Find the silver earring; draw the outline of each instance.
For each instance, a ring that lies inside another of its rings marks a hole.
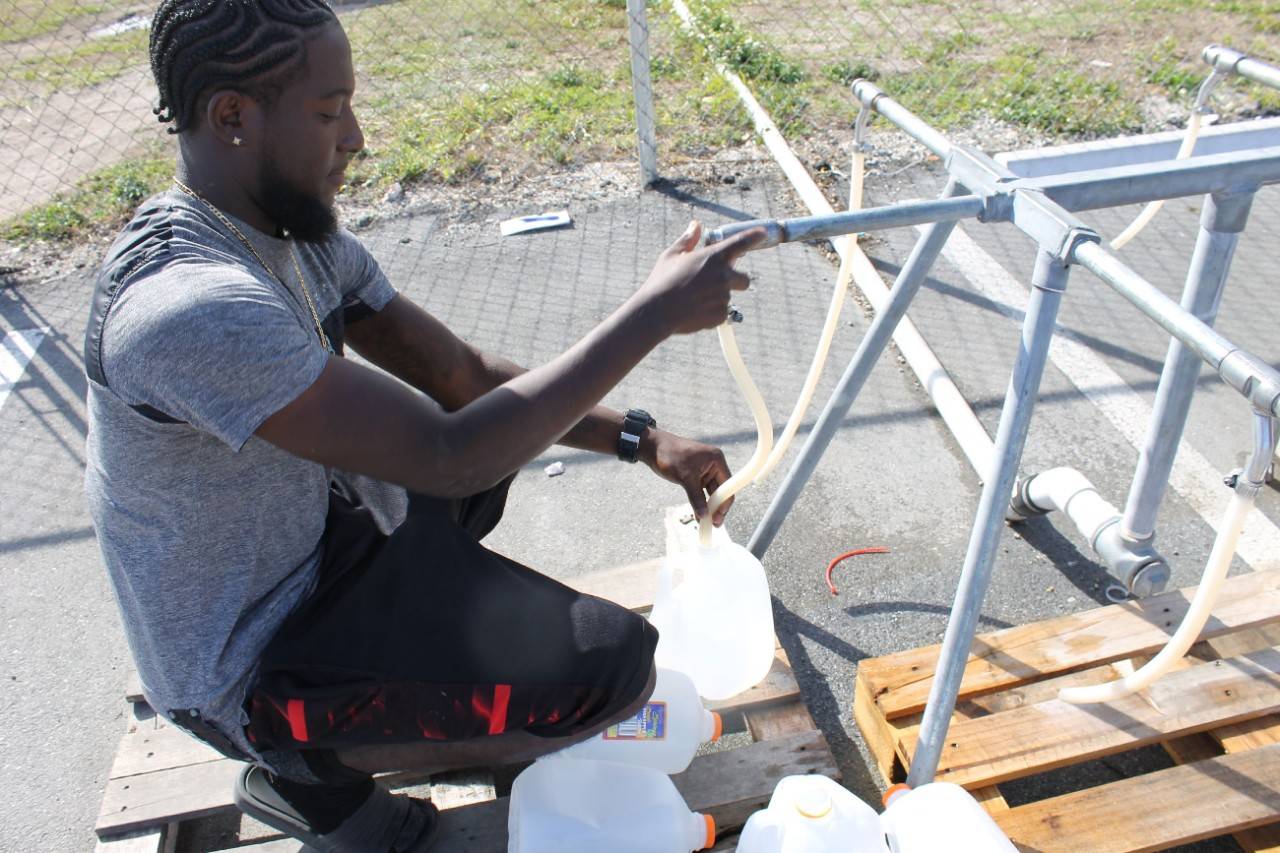
[[[243,141],[240,137],[236,136],[232,139],[233,145],[238,147],[242,145]]]

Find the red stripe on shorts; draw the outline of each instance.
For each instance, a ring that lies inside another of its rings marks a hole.
[[[303,744],[309,740],[305,714],[304,701],[300,699],[288,699],[287,704],[287,716],[293,739]]]
[[[508,684],[495,684],[494,689],[493,705],[489,721],[489,734],[494,735],[504,733],[506,727],[509,701],[512,686]]]

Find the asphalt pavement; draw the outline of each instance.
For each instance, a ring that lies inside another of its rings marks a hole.
[[[0,336],[45,329],[29,365],[0,404],[0,619],[0,782],[9,793],[0,804],[0,850],[88,850],[103,785],[124,724],[127,651],[82,498],[85,421],[82,340],[91,285],[88,271],[44,283],[0,278]],[[853,721],[851,687],[858,659],[938,641],[945,627],[981,486],[910,371],[891,349],[881,360],[766,557],[778,630],[808,704],[832,746],[850,789],[875,802],[879,785]],[[461,224],[430,214],[386,220],[360,232],[396,285],[474,344],[531,366],[559,354],[625,299],[643,279],[659,251],[695,216],[708,223],[800,213],[786,182],[765,167],[728,185],[675,185],[611,200],[571,205],[572,228],[502,238],[495,219],[531,211],[497,210],[492,219]],[[1081,469],[1114,503],[1122,504],[1137,456],[1130,429],[1107,401],[1150,406],[1168,338],[1086,273],[1073,274],[1060,320],[1064,336],[1084,349],[1065,352],[1046,372],[1022,471],[1065,465]],[[662,512],[683,494],[638,465],[555,447],[524,469],[490,546],[561,579],[659,555],[663,547]],[[978,252],[942,258],[910,313],[993,435],[1014,353],[1034,247],[1011,227],[973,223],[961,230]],[[754,286],[737,301],[747,320],[737,330],[742,351],[779,427],[784,422],[805,375],[836,272],[829,255],[814,245],[788,245],[744,258]],[[756,441],[751,418],[724,366],[713,334],[667,340],[605,399],[611,406],[649,409],[663,427],[721,445],[735,467],[747,460]],[[1078,536],[1058,519],[1042,518],[1004,533],[981,625],[988,630],[1084,609],[1105,602],[1106,577]],[[1229,281],[1218,329],[1280,368],[1280,308],[1275,303],[1274,250],[1280,231],[1280,189],[1260,192]],[[1207,372],[1197,392],[1180,461],[1207,465],[1218,476],[1239,465],[1249,446],[1248,408]],[[1200,476],[1170,489],[1160,515],[1159,544],[1173,561],[1175,585],[1198,579],[1213,537],[1202,504],[1227,498],[1225,488]],[[1123,257],[1176,299],[1190,254],[1200,200],[1172,202]],[[870,321],[864,306],[850,298],[803,437]],[[942,187],[939,173],[922,168],[868,185],[873,201],[930,196]],[[786,469],[740,494],[728,525],[735,539],[745,542]],[[1085,765],[1075,773],[1093,785],[1168,761],[1157,749]],[[867,250],[884,274],[893,275],[916,235],[906,230],[871,239]],[[892,551],[842,564],[833,598],[821,577],[828,560],[843,551],[877,544]],[[1010,790],[1014,802],[1080,781],[1057,776]],[[1134,210],[1088,216],[1104,234],[1117,234]],[[975,275],[973,257],[992,261],[1019,290],[999,289],[999,275]],[[1269,488],[1259,503],[1270,524],[1280,524],[1280,496]],[[1110,370],[1080,376],[1085,351]],[[549,478],[542,469],[553,461],[564,462],[564,475]],[[1205,842],[1197,850],[1232,850],[1232,842]]]

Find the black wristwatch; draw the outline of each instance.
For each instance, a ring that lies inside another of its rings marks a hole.
[[[617,445],[617,453],[620,460],[632,463],[636,462],[641,437],[646,429],[656,426],[656,421],[648,412],[638,409],[629,409],[625,414],[622,429]]]

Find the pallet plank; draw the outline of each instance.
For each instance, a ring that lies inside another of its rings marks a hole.
[[[243,764],[227,759],[170,769],[160,772],[142,774],[108,781],[95,831],[101,836],[152,827],[176,820],[186,820],[222,812],[232,808],[232,789]]]
[[[139,774],[226,759],[211,747],[171,725],[149,726],[133,727],[123,736],[109,775],[112,780]]]
[[[662,563],[662,559],[650,559],[642,562],[565,579],[564,583],[581,592],[606,599],[634,611],[646,610],[652,608],[657,579],[658,569]]]
[[[1169,739],[1280,711],[1280,649],[1273,648],[1214,664],[1204,664],[1167,675],[1150,688],[1151,702],[1142,696],[1131,696],[1116,702],[1096,705],[1072,705],[1056,699],[975,719],[954,721],[947,736],[949,744],[939,764],[938,778],[968,787],[997,783]],[[913,752],[918,730],[903,732],[903,749]]]
[[[94,853],[162,853],[165,847],[167,829],[163,827],[127,833],[98,840],[96,844]]]
[[[1264,824],[1280,816],[1280,746],[1272,746],[1167,769],[1018,807],[994,816],[1003,830],[1022,850],[1049,851],[1090,851],[1094,853],[1133,853],[1137,851],[1154,851]]]
[[[719,832],[727,834],[740,829],[748,816],[767,802],[777,781],[785,775],[812,773],[832,774],[837,772],[824,738],[815,730],[783,738],[761,742],[699,757],[688,770],[671,778],[692,811],[710,814],[715,818]],[[488,802],[442,811],[442,833],[433,853],[505,853],[507,846],[507,824],[509,799],[504,797]],[[296,853],[296,842],[275,841],[235,849],[255,853]]]
[[[961,697],[988,693],[1025,681],[1153,652],[1162,647],[1180,622],[1195,591],[1194,587],[1136,601],[1110,606],[977,636],[962,679]],[[887,720],[924,710],[941,646],[933,645],[864,661],[859,665],[859,677],[865,679],[880,712]],[[1214,616],[1200,636],[1208,638],[1280,620],[1280,571],[1250,573],[1227,579],[1214,610]]]

